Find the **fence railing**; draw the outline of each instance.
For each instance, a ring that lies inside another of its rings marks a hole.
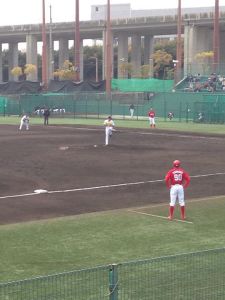
[[[225,299],[225,248],[156,258],[98,267],[94,268],[68,272],[54,275],[19,281],[4,283],[0,283],[0,300],[96,300],[101,300],[105,299],[114,300],[174,300],[178,299],[187,300],[212,300]]]

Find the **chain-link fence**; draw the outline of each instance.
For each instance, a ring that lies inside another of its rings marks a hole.
[[[51,117],[94,118],[103,118],[108,115],[113,115],[114,119],[131,119],[142,120],[148,116],[148,112],[152,107],[156,112],[156,117],[165,121],[170,120],[169,115],[171,112],[173,121],[186,122],[190,121],[208,123],[225,123],[225,94],[211,93],[186,93],[180,92],[150,93],[112,93],[109,101],[104,93],[87,93],[65,94],[52,94],[24,95],[0,97],[0,115],[20,115],[24,113],[28,113],[33,116],[42,116],[44,108],[47,107],[51,110]],[[132,118],[129,108],[132,103],[134,106],[134,114]]]

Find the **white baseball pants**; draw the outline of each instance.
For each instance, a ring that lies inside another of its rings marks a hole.
[[[179,201],[179,205],[182,206],[186,205],[185,204],[184,197],[184,190],[183,185],[177,184],[176,185],[172,185],[170,189],[170,206],[175,206],[177,200]]]
[[[105,145],[108,145],[109,143],[109,139],[112,134],[112,127],[108,126],[106,127],[105,128]]]

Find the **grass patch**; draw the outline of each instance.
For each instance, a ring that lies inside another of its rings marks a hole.
[[[170,131],[171,130],[199,133],[210,134],[220,134],[224,135],[225,133],[224,128],[224,124],[205,124],[193,123],[192,121],[186,122],[170,121],[166,121],[162,118],[157,120],[156,129],[161,129]],[[90,126],[88,125],[99,126],[103,126],[103,119],[105,118],[100,119],[90,118],[66,118],[68,117],[56,118],[50,117],[49,122],[50,125],[83,125]],[[147,117],[146,120],[133,120],[125,119],[127,120],[116,119],[115,122],[117,127],[132,128],[149,128],[149,123]],[[17,125],[19,126],[20,121],[20,117],[16,116],[11,116],[7,117],[0,117],[0,124]],[[43,125],[43,117],[30,117],[30,124],[32,129],[32,125]]]
[[[130,212],[126,210],[112,211],[101,213],[94,213],[71,217],[53,219],[49,220],[7,225],[0,226],[0,235],[1,243],[0,254],[2,258],[0,264],[0,281],[16,280],[66,271],[120,262],[191,252],[223,247],[225,246],[225,239],[224,235],[225,225],[224,221],[225,197],[189,202],[187,206],[188,219],[194,224],[182,223]],[[139,211],[167,217],[168,209],[168,203],[163,206],[142,208]],[[179,210],[177,206],[176,215],[179,218]]]

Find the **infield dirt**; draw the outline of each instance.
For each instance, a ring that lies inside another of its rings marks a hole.
[[[8,125],[0,125],[1,148],[0,163],[1,167],[0,194],[0,224],[12,223],[71,215],[115,209],[144,206],[154,203],[169,202],[169,192],[164,183],[164,176],[175,159],[181,160],[183,168],[187,170],[191,176],[191,183],[189,188],[185,191],[186,199],[215,196],[225,194],[225,137],[162,131],[157,129],[130,129],[120,128],[114,133],[109,146],[104,147],[104,128],[100,127],[68,126],[31,126],[30,131],[19,131],[18,126]],[[39,189],[47,190],[49,193],[33,193]]]

